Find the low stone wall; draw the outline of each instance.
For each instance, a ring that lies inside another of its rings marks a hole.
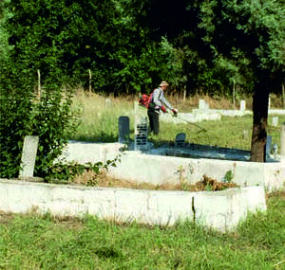
[[[62,155],[66,160],[80,162],[78,163],[94,162],[111,160],[119,156],[121,161],[116,163],[117,166],[109,168],[108,174],[116,178],[140,183],[145,182],[153,184],[178,183],[183,180],[191,183],[195,183],[201,180],[204,174],[221,182],[228,171],[232,172],[233,177],[232,181],[241,186],[254,186],[258,185],[263,186],[269,191],[272,191],[284,188],[285,178],[285,159],[280,162],[255,163],[244,161],[239,161],[203,158],[186,158],[171,156],[171,154],[176,155],[174,152],[180,149],[174,149],[170,150],[166,148],[161,148],[152,150],[147,154],[134,151],[126,151],[122,152],[119,150],[125,146],[122,144],[102,144],[92,143],[70,142]],[[192,150],[193,155],[198,154],[202,154],[197,150]],[[237,154],[240,160],[240,153]],[[217,152],[212,154],[217,156]],[[245,154],[244,158],[248,157]]]
[[[92,162],[90,163],[101,162],[106,162],[108,155],[108,159],[112,160],[119,154],[119,150],[126,145],[119,143],[94,143],[74,141],[69,141],[69,142],[63,152],[63,153],[59,159],[63,159],[67,161],[75,161],[79,163],[85,163]]]
[[[185,220],[194,221],[198,224],[224,232],[235,230],[239,222],[245,220],[248,212],[265,211],[266,207],[265,195],[263,187],[253,187],[232,189],[216,192],[194,192],[172,191],[160,191],[102,188],[86,187],[25,182],[10,180],[0,180],[0,211],[16,213],[25,213],[31,210],[36,210],[40,213],[49,213],[60,216],[77,216],[81,217],[86,214],[95,215],[103,219],[122,221],[135,221],[152,225],[156,224],[165,225],[172,225],[176,222]]]
[[[203,174],[222,182],[228,170],[232,172],[233,177],[232,181],[243,187],[250,186],[264,186],[268,191],[272,191],[284,188],[285,178],[285,166],[284,162],[266,163],[257,163],[238,161],[188,158],[183,158],[167,156],[149,155],[131,151],[127,151],[122,153],[120,158],[122,162],[118,162],[116,167],[109,168],[109,175],[116,178],[140,183],[145,182],[153,184],[178,183],[182,181],[186,181],[190,183],[195,183],[203,178]]]

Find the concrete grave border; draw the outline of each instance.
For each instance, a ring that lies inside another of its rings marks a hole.
[[[60,185],[40,183],[35,183],[0,179],[0,211],[16,213],[24,213],[33,210],[41,214],[49,212],[53,215],[81,217],[86,214],[95,215],[103,219],[119,221],[135,221],[152,225],[172,225],[179,221],[194,220],[197,224],[223,232],[235,230],[240,222],[245,220],[249,212],[254,213],[258,211],[266,211],[266,207],[265,192],[263,187],[256,187],[238,188],[215,192],[199,192],[165,191],[137,190],[114,188],[100,188],[65,185]]]
[[[243,187],[250,186],[262,186],[270,192],[285,188],[285,159],[279,162],[255,163],[244,161],[223,160],[206,158],[186,158],[171,156],[166,156],[164,152],[168,149],[155,149],[146,154],[139,151],[125,151],[121,152],[120,149],[126,147],[125,145],[116,143],[104,144],[74,142],[70,142],[64,152],[63,157],[70,161],[76,161],[80,163],[90,162],[94,163],[99,161],[104,162],[108,160],[112,160],[119,156],[120,161],[116,162],[116,167],[110,167],[107,173],[109,176],[124,180],[140,183],[163,184],[167,183],[176,184],[184,180],[190,183],[195,183],[201,180],[204,174],[217,180],[222,181],[228,171],[232,172],[233,177],[232,181]],[[156,154],[151,152],[157,152]]]

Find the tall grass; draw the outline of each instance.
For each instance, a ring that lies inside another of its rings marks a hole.
[[[268,213],[252,215],[242,224],[236,233],[223,234],[197,227],[191,223],[178,224],[173,227],[149,227],[136,224],[116,224],[105,221],[100,221],[94,217],[87,217],[82,220],[76,219],[58,219],[48,215],[44,216],[30,215],[25,216],[0,214],[0,269],[7,269],[135,269],[192,269],[204,269],[265,270],[274,269],[278,270],[285,269],[285,194],[280,193],[270,197],[268,201]]]
[[[76,134],[70,139],[77,140],[85,141],[104,142],[114,142],[118,140],[118,118],[121,116],[130,116],[130,126],[133,127],[133,104],[134,102],[130,99],[125,99],[121,98],[116,99],[111,97],[105,97],[94,94],[90,97],[82,92],[78,92],[78,93],[74,101],[74,106],[81,107],[82,110],[80,118],[81,123]]]
[[[119,116],[130,116],[131,135],[134,133],[134,117],[133,104],[139,98],[125,97],[116,98],[110,97],[104,97],[94,94],[90,97],[82,92],[78,92],[75,101],[75,106],[79,106],[82,108],[81,119],[81,123],[77,132],[69,139],[76,140],[98,142],[114,142],[118,141],[118,120]],[[191,143],[217,145],[217,146],[244,149],[249,150],[251,146],[252,120],[252,116],[247,116],[243,117],[223,117],[222,121],[205,121],[193,126],[191,123],[179,124],[173,124],[160,122],[160,133],[158,137],[149,139],[157,145],[167,142],[173,142],[177,133],[184,132],[187,136],[187,141]],[[184,106],[184,111],[190,111],[193,107],[197,108],[200,96],[196,96],[183,102],[182,98],[173,97],[172,103],[179,109]],[[273,143],[280,145],[280,127],[269,127],[268,132],[273,138]],[[227,106],[224,104],[231,102],[225,99],[221,99],[220,104],[220,109]],[[285,117],[283,115],[279,120],[280,124],[285,121]],[[269,118],[269,126],[272,122],[272,115]],[[209,102],[217,102],[217,100],[213,100]],[[201,131],[206,129],[206,132]]]

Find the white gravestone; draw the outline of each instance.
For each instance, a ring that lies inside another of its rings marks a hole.
[[[206,104],[205,100],[201,99],[199,101],[199,109],[206,109]]]
[[[249,140],[249,131],[247,130],[243,130],[243,139],[245,140]]]
[[[176,147],[183,147],[185,146],[186,134],[184,133],[180,133],[176,135],[175,144]]]
[[[246,109],[246,101],[245,100],[241,100],[240,105],[240,111],[245,111]]]
[[[285,124],[284,122],[281,126],[281,142],[280,144],[281,146],[280,149],[281,147],[280,151],[281,159],[284,160],[285,160]]]
[[[273,117],[272,121],[272,125],[275,127],[277,127],[279,122],[279,117]]]
[[[36,158],[38,147],[39,137],[37,136],[26,136],[24,140],[23,153],[22,152],[21,167],[19,175],[19,178],[26,178],[33,177],[34,175],[34,170]]]
[[[129,142],[130,130],[130,124],[129,117],[125,116],[121,116],[120,118],[119,116],[119,142],[121,143],[125,143]]]
[[[105,100],[105,104],[108,106],[111,106],[112,104],[112,102],[110,98],[106,98]]]

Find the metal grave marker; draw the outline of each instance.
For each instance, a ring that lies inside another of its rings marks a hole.
[[[23,152],[22,154],[21,165],[21,169],[19,174],[19,178],[26,178],[33,177],[34,175],[34,170],[36,158],[38,147],[39,137],[37,136],[26,136],[24,140]]]
[[[150,146],[150,145],[147,140],[148,132],[148,119],[146,114],[147,112],[148,111],[143,108],[138,106],[137,102],[135,102],[135,144],[134,146],[135,150],[149,150]]]

